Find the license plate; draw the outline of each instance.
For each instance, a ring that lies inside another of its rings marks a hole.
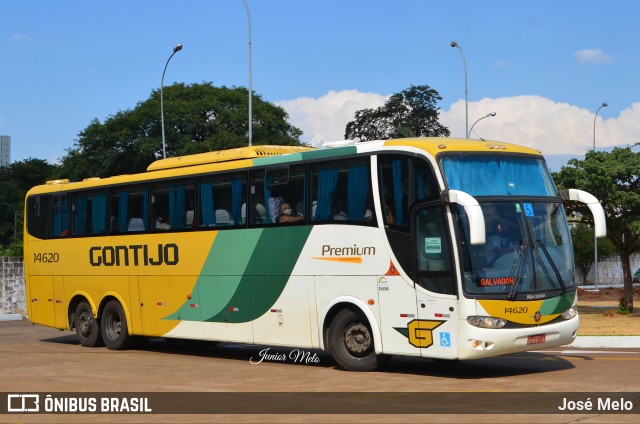
[[[537,344],[544,343],[546,339],[546,335],[544,334],[540,334],[542,335],[537,335],[529,336],[527,342],[527,344]]]

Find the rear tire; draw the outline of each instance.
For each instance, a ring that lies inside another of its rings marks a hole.
[[[367,320],[350,309],[342,309],[334,318],[330,326],[328,337],[330,351],[333,357],[340,366],[348,370],[355,371],[371,371],[375,370],[384,363],[385,358],[381,355],[376,355],[374,345],[373,333]]]
[[[74,325],[77,337],[81,345],[87,347],[92,347],[103,346],[103,342],[99,322],[98,320],[94,318],[90,304],[86,300],[82,300],[77,306],[74,316]]]
[[[102,335],[104,342],[109,350],[120,350],[128,348],[132,342],[132,338],[128,333],[128,327],[124,310],[118,301],[112,300],[107,303],[103,310],[101,319]]]

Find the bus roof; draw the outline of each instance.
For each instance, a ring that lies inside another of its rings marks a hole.
[[[211,172],[288,162],[352,155],[361,152],[375,152],[384,148],[407,147],[421,150],[434,158],[443,153],[482,152],[502,154],[507,153],[515,153],[541,156],[541,151],[510,143],[464,139],[433,137],[429,138],[410,138],[359,142],[350,140],[327,144],[333,148],[316,149],[312,147],[263,145],[251,146],[157,160],[149,165],[146,173],[123,175],[106,178],[87,178],[79,182],[71,182],[67,179],[52,180],[43,185],[32,188],[28,194],[54,192],[64,190],[96,187],[113,184],[133,183],[151,178],[163,178],[190,174],[185,168],[192,167],[194,173]],[[171,170],[185,170],[180,172]]]
[[[148,166],[147,171],[151,171],[213,163],[272,156],[313,150],[316,149],[312,147],[294,146],[258,145],[259,146],[244,147],[198,154],[168,158],[155,161]]]
[[[454,138],[430,137],[432,138],[415,138],[395,139],[384,141],[384,146],[411,146],[426,151],[434,157],[444,152],[491,152],[502,151],[512,153],[520,153],[540,156],[543,154],[538,150],[515,144],[504,142]]]

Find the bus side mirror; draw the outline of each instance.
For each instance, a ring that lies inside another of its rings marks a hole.
[[[561,198],[565,201],[577,201],[586,204],[592,213],[594,220],[594,226],[595,236],[599,238],[606,236],[606,221],[604,211],[598,199],[589,193],[578,189],[567,189],[560,192]]]
[[[449,190],[442,193],[442,198],[446,203],[457,204],[463,207],[468,217],[469,221],[470,243],[473,245],[484,245],[486,240],[485,226],[485,222],[482,210],[476,199],[468,193],[458,190]]]

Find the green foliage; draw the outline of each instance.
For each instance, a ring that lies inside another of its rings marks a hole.
[[[143,172],[151,162],[162,157],[162,132],[160,102],[160,91],[155,89],[147,100],[139,102],[133,110],[120,111],[106,119],[104,123],[94,120],[80,134],[76,144],[63,159],[58,173],[58,177],[76,180],[94,176],[103,177],[114,175]],[[171,157],[246,146],[248,130],[248,91],[244,88],[214,87],[211,83],[191,84],[193,85],[177,84],[163,88],[165,134],[167,157]],[[268,144],[299,145],[302,132],[287,122],[288,116],[284,109],[262,99],[254,93],[252,103],[253,133],[253,145]]]
[[[607,227],[607,237],[614,247],[621,260],[624,275],[625,295],[625,304],[629,311],[633,313],[633,295],[632,278],[629,260],[631,254],[640,250],[640,218],[638,214],[640,207],[640,153],[636,153],[628,148],[614,148],[612,152],[596,151],[591,151],[587,153],[584,160],[573,159],[557,173],[554,173],[554,179],[559,188],[575,188],[587,191],[599,199],[605,212]],[[593,219],[586,205],[573,202],[566,205],[568,212],[580,212],[583,216],[583,222],[592,223]]]
[[[630,313],[630,312],[628,308],[627,303],[624,297],[622,297],[619,302],[619,304],[616,313],[622,315],[626,315]]]
[[[0,256],[23,256],[23,245],[22,240],[16,240],[16,241],[8,246],[0,246]]]
[[[431,137],[450,136],[450,130],[438,122],[439,109],[435,104],[443,98],[436,91],[427,85],[411,86],[409,88],[391,96],[383,106],[376,109],[363,109],[356,112],[354,121],[348,123],[345,130],[345,139],[358,139],[362,141],[408,137],[420,137],[427,136]]]

